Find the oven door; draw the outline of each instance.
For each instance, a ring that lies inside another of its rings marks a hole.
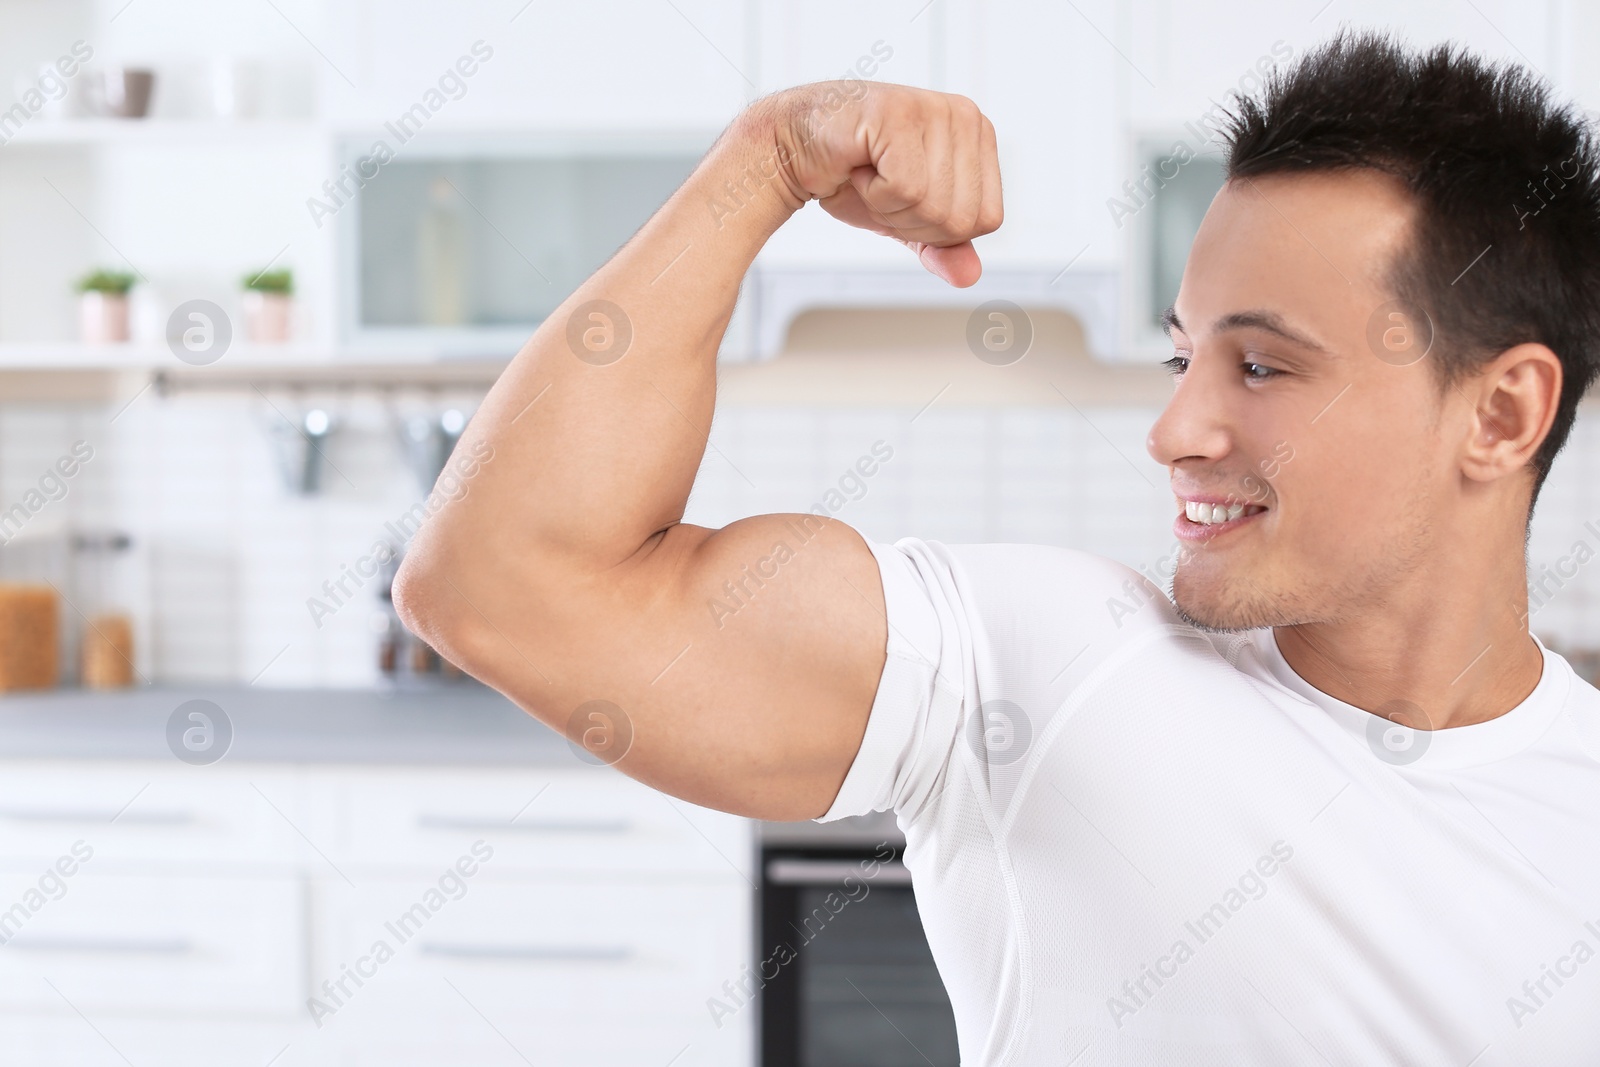
[[[809,848],[764,850],[760,952],[762,987],[761,1061],[764,1067],[957,1067],[959,1061],[953,1013],[924,936],[909,877],[896,849],[892,860],[878,864],[882,850]]]

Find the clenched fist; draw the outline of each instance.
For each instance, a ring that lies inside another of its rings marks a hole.
[[[998,229],[1004,214],[994,126],[967,97],[893,84],[852,82],[823,82],[779,92],[755,105],[761,119],[758,129],[769,130],[785,188],[795,207],[815,198],[833,216],[849,224],[899,240],[911,248],[930,271],[955,286],[968,287],[978,280],[982,269],[971,240]]]

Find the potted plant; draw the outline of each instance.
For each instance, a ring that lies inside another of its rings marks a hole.
[[[128,293],[137,281],[135,275],[126,272],[103,269],[95,269],[79,280],[77,287],[80,294],[80,332],[85,343],[116,343],[129,341],[129,310]]]
[[[293,272],[287,269],[257,271],[243,279],[246,335],[253,343],[282,343],[290,340],[293,285]]]

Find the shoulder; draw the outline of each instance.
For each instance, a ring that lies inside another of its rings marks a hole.
[[[1107,558],[1065,548],[1012,544],[953,545],[906,537],[892,544],[866,540],[879,564],[888,626],[885,664],[860,750],[828,818],[891,807],[914,820],[931,797],[945,796],[954,758],[964,781],[999,801],[1028,764],[1021,757],[1074,691],[1098,673],[1115,674],[1121,662],[1146,672],[1180,646],[1179,635],[1196,633],[1180,622],[1170,601],[1149,574]]]
[[[997,670],[1013,679],[1042,671],[1050,678],[1081,650],[1085,653],[1075,667],[1084,668],[1148,634],[1172,635],[1175,628],[1188,631],[1162,588],[1148,574],[1122,563],[1090,553],[1058,547],[1017,544],[952,545],[908,537],[892,544],[873,544],[882,571],[891,632],[891,651],[903,645],[914,658],[936,662],[959,649],[981,669]]]
[[[1563,658],[1566,668],[1572,675],[1565,710],[1571,721],[1579,743],[1590,758],[1600,764],[1600,690],[1577,673]]]
[[[939,542],[904,539],[891,546],[923,574],[954,583],[967,604],[983,614],[997,612],[1034,620],[1070,615],[1112,630],[1168,625],[1180,622],[1165,591],[1153,580],[1159,575],[1149,567],[1141,570],[1103,556],[1067,548],[1022,544],[978,544],[946,545]]]

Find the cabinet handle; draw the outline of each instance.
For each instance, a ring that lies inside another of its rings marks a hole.
[[[841,885],[847,877],[855,877],[858,881],[900,886],[912,884],[911,873],[899,862],[883,862],[876,873],[869,876],[864,873],[857,862],[845,860],[819,860],[789,858],[769,860],[766,866],[766,882],[778,885]]]
[[[14,951],[132,955],[155,955],[172,956],[191,955],[195,949],[193,943],[185,939],[151,940],[101,938],[64,938],[18,935],[4,942],[5,947]]]
[[[559,820],[554,819],[521,821],[423,814],[417,817],[417,827],[424,829],[536,833],[626,834],[632,829],[632,823],[626,820],[587,820],[581,819]]]
[[[89,809],[0,809],[0,819],[22,822],[105,824],[115,819],[119,825],[142,825],[165,826],[193,825],[197,820],[191,811],[166,812],[120,812],[110,809],[99,810]]]
[[[636,952],[631,946],[562,946],[474,945],[424,942],[420,947],[422,954],[458,959],[493,960],[539,962],[592,962],[619,963],[632,959]]]

